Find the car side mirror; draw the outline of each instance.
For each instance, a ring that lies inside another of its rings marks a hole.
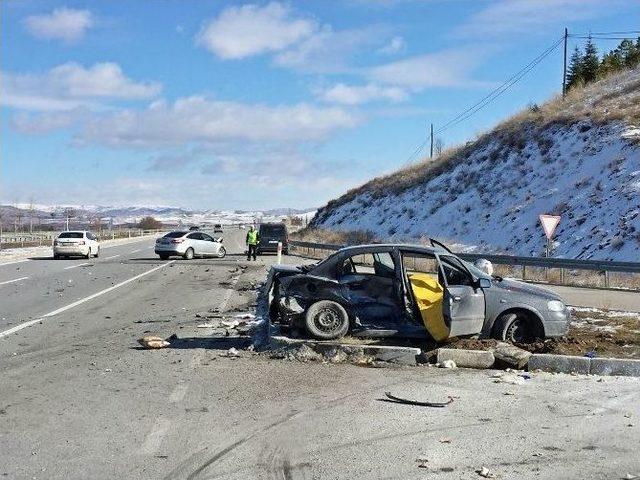
[[[490,288],[491,286],[491,280],[487,278],[483,277],[479,278],[477,283],[478,287],[483,289]]]

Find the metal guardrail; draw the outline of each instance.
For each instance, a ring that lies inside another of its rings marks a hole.
[[[526,280],[527,272],[527,267],[531,267],[547,269],[560,269],[560,283],[565,284],[565,270],[581,270],[598,272],[604,274],[604,288],[610,288],[609,272],[613,272],[635,274],[640,273],[640,262],[627,262],[596,260],[571,259],[544,257],[530,257],[488,254],[455,253],[464,260],[473,261],[483,258],[499,265],[521,266],[521,278]],[[315,255],[317,251],[336,251],[349,245],[329,244],[299,241],[289,241],[291,246],[313,250]]]
[[[59,235],[60,231],[47,231],[45,232],[17,232],[3,232],[0,238],[0,249],[9,247],[38,246],[50,246],[55,238]],[[167,229],[153,230],[129,229],[112,229],[114,230],[93,231],[101,241],[108,240],[136,237],[164,232]]]

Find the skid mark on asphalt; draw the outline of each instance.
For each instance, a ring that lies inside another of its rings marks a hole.
[[[138,454],[143,455],[153,455],[158,451],[165,435],[170,426],[170,421],[161,417],[156,422],[151,432],[147,436],[144,442],[138,451]]]
[[[28,276],[24,276],[26,277],[22,277],[15,279],[2,282],[0,282],[0,285],[3,285],[18,282],[22,280],[25,280],[29,278]]]

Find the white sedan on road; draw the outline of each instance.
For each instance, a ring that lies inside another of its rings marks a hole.
[[[88,258],[92,256],[99,257],[100,247],[97,237],[91,231],[65,231],[60,233],[53,243],[53,258],[56,259],[73,256],[82,256]]]
[[[155,253],[163,260],[173,256],[181,256],[186,259],[191,259],[197,256],[222,258],[226,256],[226,252],[225,248],[222,244],[222,238],[215,238],[203,232],[197,231],[175,231],[167,234],[163,237],[157,239],[155,245]]]

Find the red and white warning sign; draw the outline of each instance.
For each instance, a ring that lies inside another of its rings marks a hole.
[[[541,214],[539,217],[541,223],[546,236],[548,240],[552,240],[551,239],[556,228],[560,221],[561,217],[557,216]]]

